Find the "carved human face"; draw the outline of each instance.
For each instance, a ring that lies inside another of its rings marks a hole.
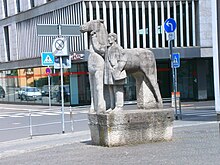
[[[110,45],[116,42],[116,35],[110,34],[108,36],[108,41]]]

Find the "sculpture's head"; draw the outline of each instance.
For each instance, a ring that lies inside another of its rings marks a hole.
[[[115,33],[109,33],[108,36],[108,42],[111,46],[112,44],[117,42],[117,34]]]
[[[103,25],[103,23],[104,21],[100,19],[98,20],[92,20],[87,22],[82,25],[81,26],[80,30],[82,33],[87,32],[96,31],[94,32],[100,31],[100,29]]]

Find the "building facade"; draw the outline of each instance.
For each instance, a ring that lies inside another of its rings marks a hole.
[[[2,0],[0,3],[0,72],[0,84],[5,91],[5,97],[1,98],[1,101],[33,103],[48,104],[48,96],[43,96],[41,100],[29,101],[19,99],[18,96],[21,87],[29,86],[38,88],[42,91],[45,90],[48,84],[48,76],[45,71],[47,69],[41,65],[41,52],[52,52],[52,43],[55,37],[37,37],[37,24],[82,24],[90,20],[97,19],[103,19],[108,32],[115,32],[118,36],[118,43],[124,48],[150,48],[154,53],[157,61],[158,75],[158,81],[163,98],[169,98],[172,90],[172,73],[170,63],[170,58],[168,44],[163,27],[164,22],[168,18],[174,18],[177,23],[177,27],[173,44],[173,52],[177,52],[181,54],[181,66],[178,70],[178,89],[181,93],[181,98],[185,100],[205,100],[214,98],[213,75],[212,34],[212,25],[211,4],[210,0],[156,0],[134,1],[116,0],[112,1],[60,0]],[[64,84],[69,86],[69,90],[70,96],[66,103],[71,105],[90,104],[90,94],[87,65],[88,51],[88,34],[83,34],[79,37],[69,37],[70,43],[70,54],[74,55],[72,59],[72,65],[70,69],[64,69]],[[52,104],[59,104],[60,101],[58,95],[60,81],[59,70],[52,68],[51,81],[52,95]],[[125,100],[136,100],[134,79],[129,75],[125,89]]]

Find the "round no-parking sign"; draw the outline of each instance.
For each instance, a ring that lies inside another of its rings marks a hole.
[[[50,68],[46,68],[46,74],[50,75],[49,74],[51,73],[51,69]]]

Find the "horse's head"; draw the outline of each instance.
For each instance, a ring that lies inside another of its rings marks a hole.
[[[107,47],[108,41],[108,34],[107,30],[104,25],[103,23],[104,21],[100,19],[98,20],[93,20],[89,21],[82,25],[81,24],[81,28],[80,30],[82,33],[87,32],[88,32],[91,34],[96,34],[96,35],[98,42],[102,45],[106,45]],[[92,33],[90,33],[91,31]]]
[[[101,20],[92,20],[90,21],[89,21],[85,23],[82,25],[81,24],[81,29],[80,30],[82,33],[87,32],[95,31],[95,32],[99,31],[102,26],[103,26],[103,22],[105,21]]]

